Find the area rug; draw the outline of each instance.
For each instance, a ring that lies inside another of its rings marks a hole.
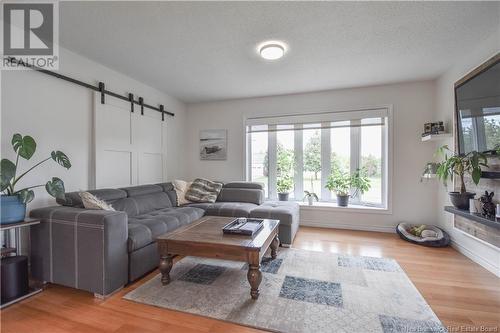
[[[231,322],[260,329],[278,332],[358,332],[362,333],[375,332],[447,332],[439,320],[395,260],[385,258],[363,257],[280,248],[277,259],[264,258],[261,268],[263,274],[259,299],[254,301],[250,297],[250,287],[247,281],[247,265],[239,262],[187,257],[174,264],[171,274],[171,284],[162,287],[159,275],[124,296],[128,300]]]

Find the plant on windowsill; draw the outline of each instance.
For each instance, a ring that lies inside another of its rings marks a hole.
[[[449,146],[445,145],[437,149],[436,154],[443,157],[444,161],[437,163],[438,166],[436,172],[437,177],[442,181],[446,188],[448,182],[454,175],[459,177],[460,181],[460,191],[453,191],[449,192],[450,199],[453,205],[457,208],[465,210],[469,210],[469,200],[475,197],[475,193],[467,192],[465,182],[465,175],[470,175],[474,184],[478,186],[481,176],[481,166],[488,168],[488,159],[485,154],[473,151],[463,155],[456,154],[447,147]],[[453,155],[448,155],[449,152]]]
[[[337,205],[340,207],[348,207],[350,194],[352,190],[352,196],[356,196],[359,194],[363,194],[371,188],[370,179],[366,175],[366,171],[363,169],[358,169],[351,174],[342,170],[334,170],[330,175],[326,183],[325,188],[336,193],[337,197]]]
[[[307,191],[304,191],[305,195],[303,199],[303,200],[307,199],[308,201],[308,205],[312,206],[313,204],[313,199],[316,199],[314,200],[319,201],[319,199],[316,193]]]
[[[35,140],[30,136],[23,136],[20,134],[14,134],[11,142],[16,155],[15,163],[7,159],[1,159],[0,164],[0,191],[4,193],[0,196],[1,212],[0,224],[20,222],[24,220],[26,211],[26,204],[32,201],[35,196],[33,189],[39,187],[45,186],[46,191],[53,197],[64,199],[65,195],[64,183],[61,179],[54,177],[45,184],[30,186],[17,190],[16,186],[21,179],[38,166],[51,159],[68,170],[72,166],[69,159],[62,151],[52,151],[50,156],[44,159],[33,166],[23,173],[16,177],[19,164],[19,157],[28,160],[34,155],[37,146]]]
[[[288,201],[288,197],[290,192],[293,187],[293,178],[288,175],[284,175],[277,178],[277,187],[278,197],[280,201]]]

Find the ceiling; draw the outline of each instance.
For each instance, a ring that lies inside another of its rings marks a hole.
[[[72,2],[60,2],[60,42],[65,47],[150,85],[188,103],[248,97],[264,96],[373,85],[405,81],[435,78],[445,71],[458,55],[469,52],[476,45],[500,29],[500,2],[166,2]],[[283,59],[276,61],[267,61],[259,57],[256,48],[264,40],[282,40],[290,47]]]

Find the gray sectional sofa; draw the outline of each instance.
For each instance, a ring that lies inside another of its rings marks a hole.
[[[215,203],[194,203],[178,207],[176,193],[171,183],[165,183],[116,189],[103,189],[88,191],[112,205],[116,211],[93,210],[85,209],[77,192],[67,193],[66,199],[57,202],[61,205],[31,210],[30,217],[41,219],[41,223],[32,227],[31,236],[31,262],[33,276],[39,280],[63,285],[92,292],[98,296],[108,295],[156,268],[159,260],[155,238],[190,223],[206,215],[280,219],[279,235],[282,245],[290,245],[297,231],[299,222],[299,207],[297,203],[264,201],[264,191],[261,184],[246,182],[231,182],[224,185]]]

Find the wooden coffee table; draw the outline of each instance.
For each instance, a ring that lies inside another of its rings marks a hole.
[[[279,243],[278,232],[279,220],[273,220],[265,219],[263,228],[253,236],[233,235],[223,234],[222,228],[235,218],[233,217],[222,217],[208,216],[157,238],[158,247],[160,255],[160,262],[159,269],[162,275],[161,280],[163,285],[167,285],[170,281],[169,274],[173,265],[173,256],[178,255],[203,257],[247,262],[249,267],[247,276],[251,289],[251,299],[257,299],[259,295],[259,286],[262,279],[260,264],[265,253],[270,247],[272,259],[276,258]]]

